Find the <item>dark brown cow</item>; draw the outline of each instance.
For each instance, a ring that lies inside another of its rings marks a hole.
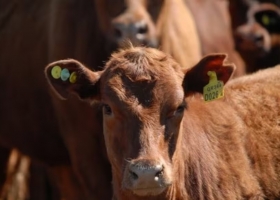
[[[50,102],[50,96],[47,91],[47,86],[43,80],[40,67],[47,63],[47,29],[46,25],[48,21],[47,17],[49,1],[37,1],[26,0],[22,1],[1,1],[0,6],[0,44],[0,88],[1,92],[0,105],[0,144],[7,148],[16,147],[36,160],[52,166],[61,165],[69,165],[69,156],[64,144],[59,134],[57,123],[53,121],[54,117],[54,111]],[[36,183],[36,190],[29,195],[30,199],[39,199],[33,198],[37,192],[41,191],[45,196],[42,200],[51,196],[52,191],[48,187],[49,190]],[[36,167],[32,165],[31,175],[34,172],[35,177],[45,177],[44,184],[48,182],[46,176],[41,173],[37,173],[40,168],[46,175],[48,173],[44,167]],[[31,181],[37,179],[32,176]],[[32,170],[36,168],[37,172]],[[48,198],[52,200],[57,198]]]
[[[280,62],[279,57],[280,59],[280,8],[275,4],[266,2],[252,1],[247,0],[247,12],[246,9],[247,18],[243,16],[243,23],[236,27],[236,46],[238,50],[241,54],[247,64],[247,72],[253,72],[259,69],[270,67],[274,66]],[[242,13],[244,13],[244,9],[238,11],[237,9],[234,11],[232,11],[233,19],[242,16]],[[242,18],[238,20],[242,23]],[[231,4],[235,4],[235,2]]]
[[[76,57],[82,60],[93,62],[94,66],[101,64],[107,56],[101,48],[105,42],[98,34],[97,22],[92,1],[41,1],[25,0],[23,1],[0,2],[0,44],[0,88],[1,92],[0,105],[0,144],[6,147],[17,147],[20,151],[29,156],[36,162],[44,163],[43,169],[47,165],[49,169],[41,170],[48,175],[50,170],[62,189],[61,196],[66,199],[74,200],[87,199],[111,199],[111,172],[109,164],[100,151],[103,139],[102,132],[94,128],[90,130],[88,136],[77,130],[74,138],[68,131],[68,135],[64,135],[62,130],[76,125],[70,121],[57,120],[60,109],[55,110],[47,84],[42,73],[43,67],[53,58],[68,56],[77,56],[79,47],[85,50]],[[79,109],[85,108],[85,112],[79,115],[95,115],[95,112],[91,112],[88,105],[82,105]],[[92,49],[85,48],[82,44],[95,43],[95,40],[101,43]],[[32,188],[36,193],[42,189],[40,182],[35,182],[36,188]],[[70,117],[78,116],[73,107]],[[46,193],[45,198],[51,199],[49,186],[48,194]],[[59,47],[51,46],[56,41]],[[89,24],[88,33],[84,28]],[[63,26],[53,26],[54,22]],[[67,30],[67,22],[71,22]],[[96,55],[95,60],[90,54]],[[59,28],[64,28],[62,33]],[[86,163],[94,163],[86,166]],[[85,38],[82,33],[87,34]],[[83,161],[81,163],[77,158]],[[95,33],[97,35],[89,35]]]
[[[232,81],[223,90],[223,85],[228,82],[235,68],[234,64],[224,64],[225,54],[212,54],[202,59],[197,65],[190,69],[184,70],[169,56],[162,52],[152,48],[131,47],[113,54],[103,71],[93,72],[77,61],[71,59],[58,61],[50,64],[46,69],[46,76],[51,86],[62,99],[68,98],[71,93],[92,103],[97,102],[103,104],[103,127],[108,156],[112,166],[113,174],[114,199],[174,199],[178,200],[197,199],[274,199],[280,198],[280,167],[279,162],[280,156],[279,147],[280,130],[279,126],[280,112],[279,104],[280,100],[280,66]]]

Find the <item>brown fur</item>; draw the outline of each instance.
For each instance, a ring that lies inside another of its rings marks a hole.
[[[185,4],[183,0],[165,0],[157,23],[157,27],[158,35],[160,39],[160,44],[159,46],[161,50],[173,56],[173,57],[182,67],[189,68],[199,61],[202,55],[201,46],[204,46],[204,43],[200,41],[198,31],[195,24],[200,22],[194,20],[193,16],[189,8]]]
[[[35,159],[31,162],[37,162],[37,167],[31,164],[29,185],[19,186],[28,189],[30,186],[29,194],[30,200],[45,199],[57,200],[59,198],[51,196],[53,192],[57,191],[56,185],[49,182],[50,174],[44,173],[47,165],[59,165],[64,164],[69,165],[69,156],[61,137],[59,136],[57,124],[53,120],[54,113],[50,103],[50,97],[47,86],[43,80],[40,67],[43,67],[47,62],[47,36],[46,38],[48,19],[48,10],[50,1],[41,1],[35,2],[30,0],[18,1],[1,2],[0,11],[0,41],[1,45],[0,62],[0,88],[1,92],[0,105],[0,144],[6,148],[10,148],[17,147],[20,151]],[[42,184],[35,181],[41,178],[45,181]],[[18,189],[17,194],[22,193]],[[20,182],[25,184],[27,182]]]
[[[212,53],[218,53],[223,52],[228,54],[230,60],[236,64],[237,68],[234,76],[237,77],[244,75],[246,71],[246,67],[244,62],[239,53],[235,50],[234,39],[232,34],[231,21],[231,17],[229,12],[228,3],[227,1],[205,0],[185,0],[185,1],[191,12],[193,16],[196,25],[199,38],[201,46],[202,55],[206,55]]]
[[[94,4],[91,0],[87,1],[35,1],[31,0],[1,2],[0,11],[0,41],[1,45],[0,62],[0,88],[1,92],[0,105],[0,144],[8,148],[16,147],[26,155],[30,156],[33,162],[39,163],[38,168],[30,169],[30,200],[44,199],[53,200],[59,199],[50,195],[60,186],[61,196],[76,200],[97,199],[111,199],[111,174],[110,167],[100,149],[104,148],[102,130],[98,129],[100,122],[96,120],[96,128],[90,120],[86,121],[80,118],[86,124],[91,124],[83,127],[75,128],[75,120],[80,124],[79,117],[86,116],[95,117],[95,111],[91,112],[90,107],[84,104],[77,104],[78,100],[73,99],[75,106],[71,106],[70,100],[68,105],[59,106],[62,102],[52,98],[42,70],[47,63],[53,60],[71,56],[84,61],[91,66],[100,66],[109,54],[104,37],[99,30]],[[65,116],[58,113],[63,110],[68,110],[69,114]],[[55,184],[48,182],[53,176],[57,179]],[[66,169],[64,173],[58,169]],[[51,175],[45,171],[51,170]],[[72,184],[68,182],[75,180]],[[52,186],[56,188],[53,192]],[[70,195],[75,193],[81,195]],[[41,181],[38,177],[42,177]],[[75,177],[71,179],[67,177]]]
[[[24,200],[29,199],[29,191],[28,184],[30,176],[29,174],[30,160],[31,159],[26,156],[22,155],[17,150],[13,150],[11,153],[7,166],[7,179],[4,185],[2,190],[0,199],[3,200]]]
[[[279,115],[280,67],[261,72],[231,81],[225,88],[225,97],[208,103],[204,102],[201,94],[187,85],[193,84],[191,71],[196,71],[196,75],[201,74],[201,81],[207,71],[213,70],[218,73],[220,68],[226,73],[232,73],[233,65],[218,64],[226,58],[220,55],[212,55],[196,65],[193,70],[188,70],[184,72],[174,60],[164,53],[154,49],[138,48],[130,48],[113,54],[102,73],[97,74],[85,68],[82,64],[72,60],[60,61],[50,64],[46,70],[47,79],[51,80],[50,69],[56,65],[66,68],[75,66],[76,70],[82,70],[86,76],[79,76],[77,84],[89,82],[96,85],[99,95],[93,92],[91,98],[103,102],[104,132],[106,146],[113,173],[114,198],[123,200],[164,199],[184,200],[189,199],[275,199],[280,197],[279,139],[280,134],[279,125]],[[129,166],[136,162],[143,163],[151,167],[159,163],[165,167],[160,177],[161,187],[165,188],[164,192],[143,187],[141,191],[137,191],[137,187],[131,185],[130,170]],[[53,82],[49,81],[59,94],[66,92],[80,95],[80,91],[70,89],[74,87],[59,81]],[[221,76],[225,84],[229,77]]]

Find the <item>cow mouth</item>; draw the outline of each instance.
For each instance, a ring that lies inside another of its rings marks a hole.
[[[159,195],[163,192],[164,192],[167,187],[168,186],[164,186],[162,187],[143,188],[140,188],[132,189],[132,192],[137,195],[140,196],[154,196]]]

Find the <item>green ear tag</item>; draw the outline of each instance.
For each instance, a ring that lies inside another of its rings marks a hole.
[[[203,93],[204,101],[208,102],[214,100],[221,98],[224,96],[224,83],[221,81],[217,80],[217,77],[216,72],[212,71],[210,71],[206,74],[210,77],[209,82],[203,89]]]

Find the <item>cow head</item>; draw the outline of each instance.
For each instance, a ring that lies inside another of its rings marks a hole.
[[[243,51],[253,51],[257,54],[262,55],[269,52],[272,48],[280,45],[280,8],[274,4],[268,3],[259,3],[255,2],[250,5],[247,15],[248,20],[246,24],[239,26],[236,31],[237,43],[237,48]]]
[[[176,178],[178,150],[182,144],[180,142],[184,114],[189,109],[185,97],[193,93],[201,93],[203,86],[207,85],[209,80],[208,71],[215,71],[220,81],[226,83],[233,73],[234,67],[222,65],[226,55],[220,54],[209,55],[203,59],[193,68],[185,71],[169,56],[162,52],[151,48],[131,48],[114,53],[102,72],[92,72],[76,60],[64,60],[52,63],[47,67],[45,73],[50,84],[61,98],[67,98],[69,93],[73,93],[84,99],[99,101],[103,106],[103,122],[105,142],[109,159],[112,166],[114,180],[126,191],[128,190],[139,196],[156,195],[162,194],[170,188]]]
[[[125,45],[126,41],[130,41],[135,46],[139,45],[143,45],[152,47],[156,47],[158,44],[156,32],[156,28],[155,24],[160,10],[164,0],[153,0],[149,1],[145,0],[96,0],[96,6],[99,18],[100,24],[103,29],[103,32],[106,33],[111,40],[121,46]]]

